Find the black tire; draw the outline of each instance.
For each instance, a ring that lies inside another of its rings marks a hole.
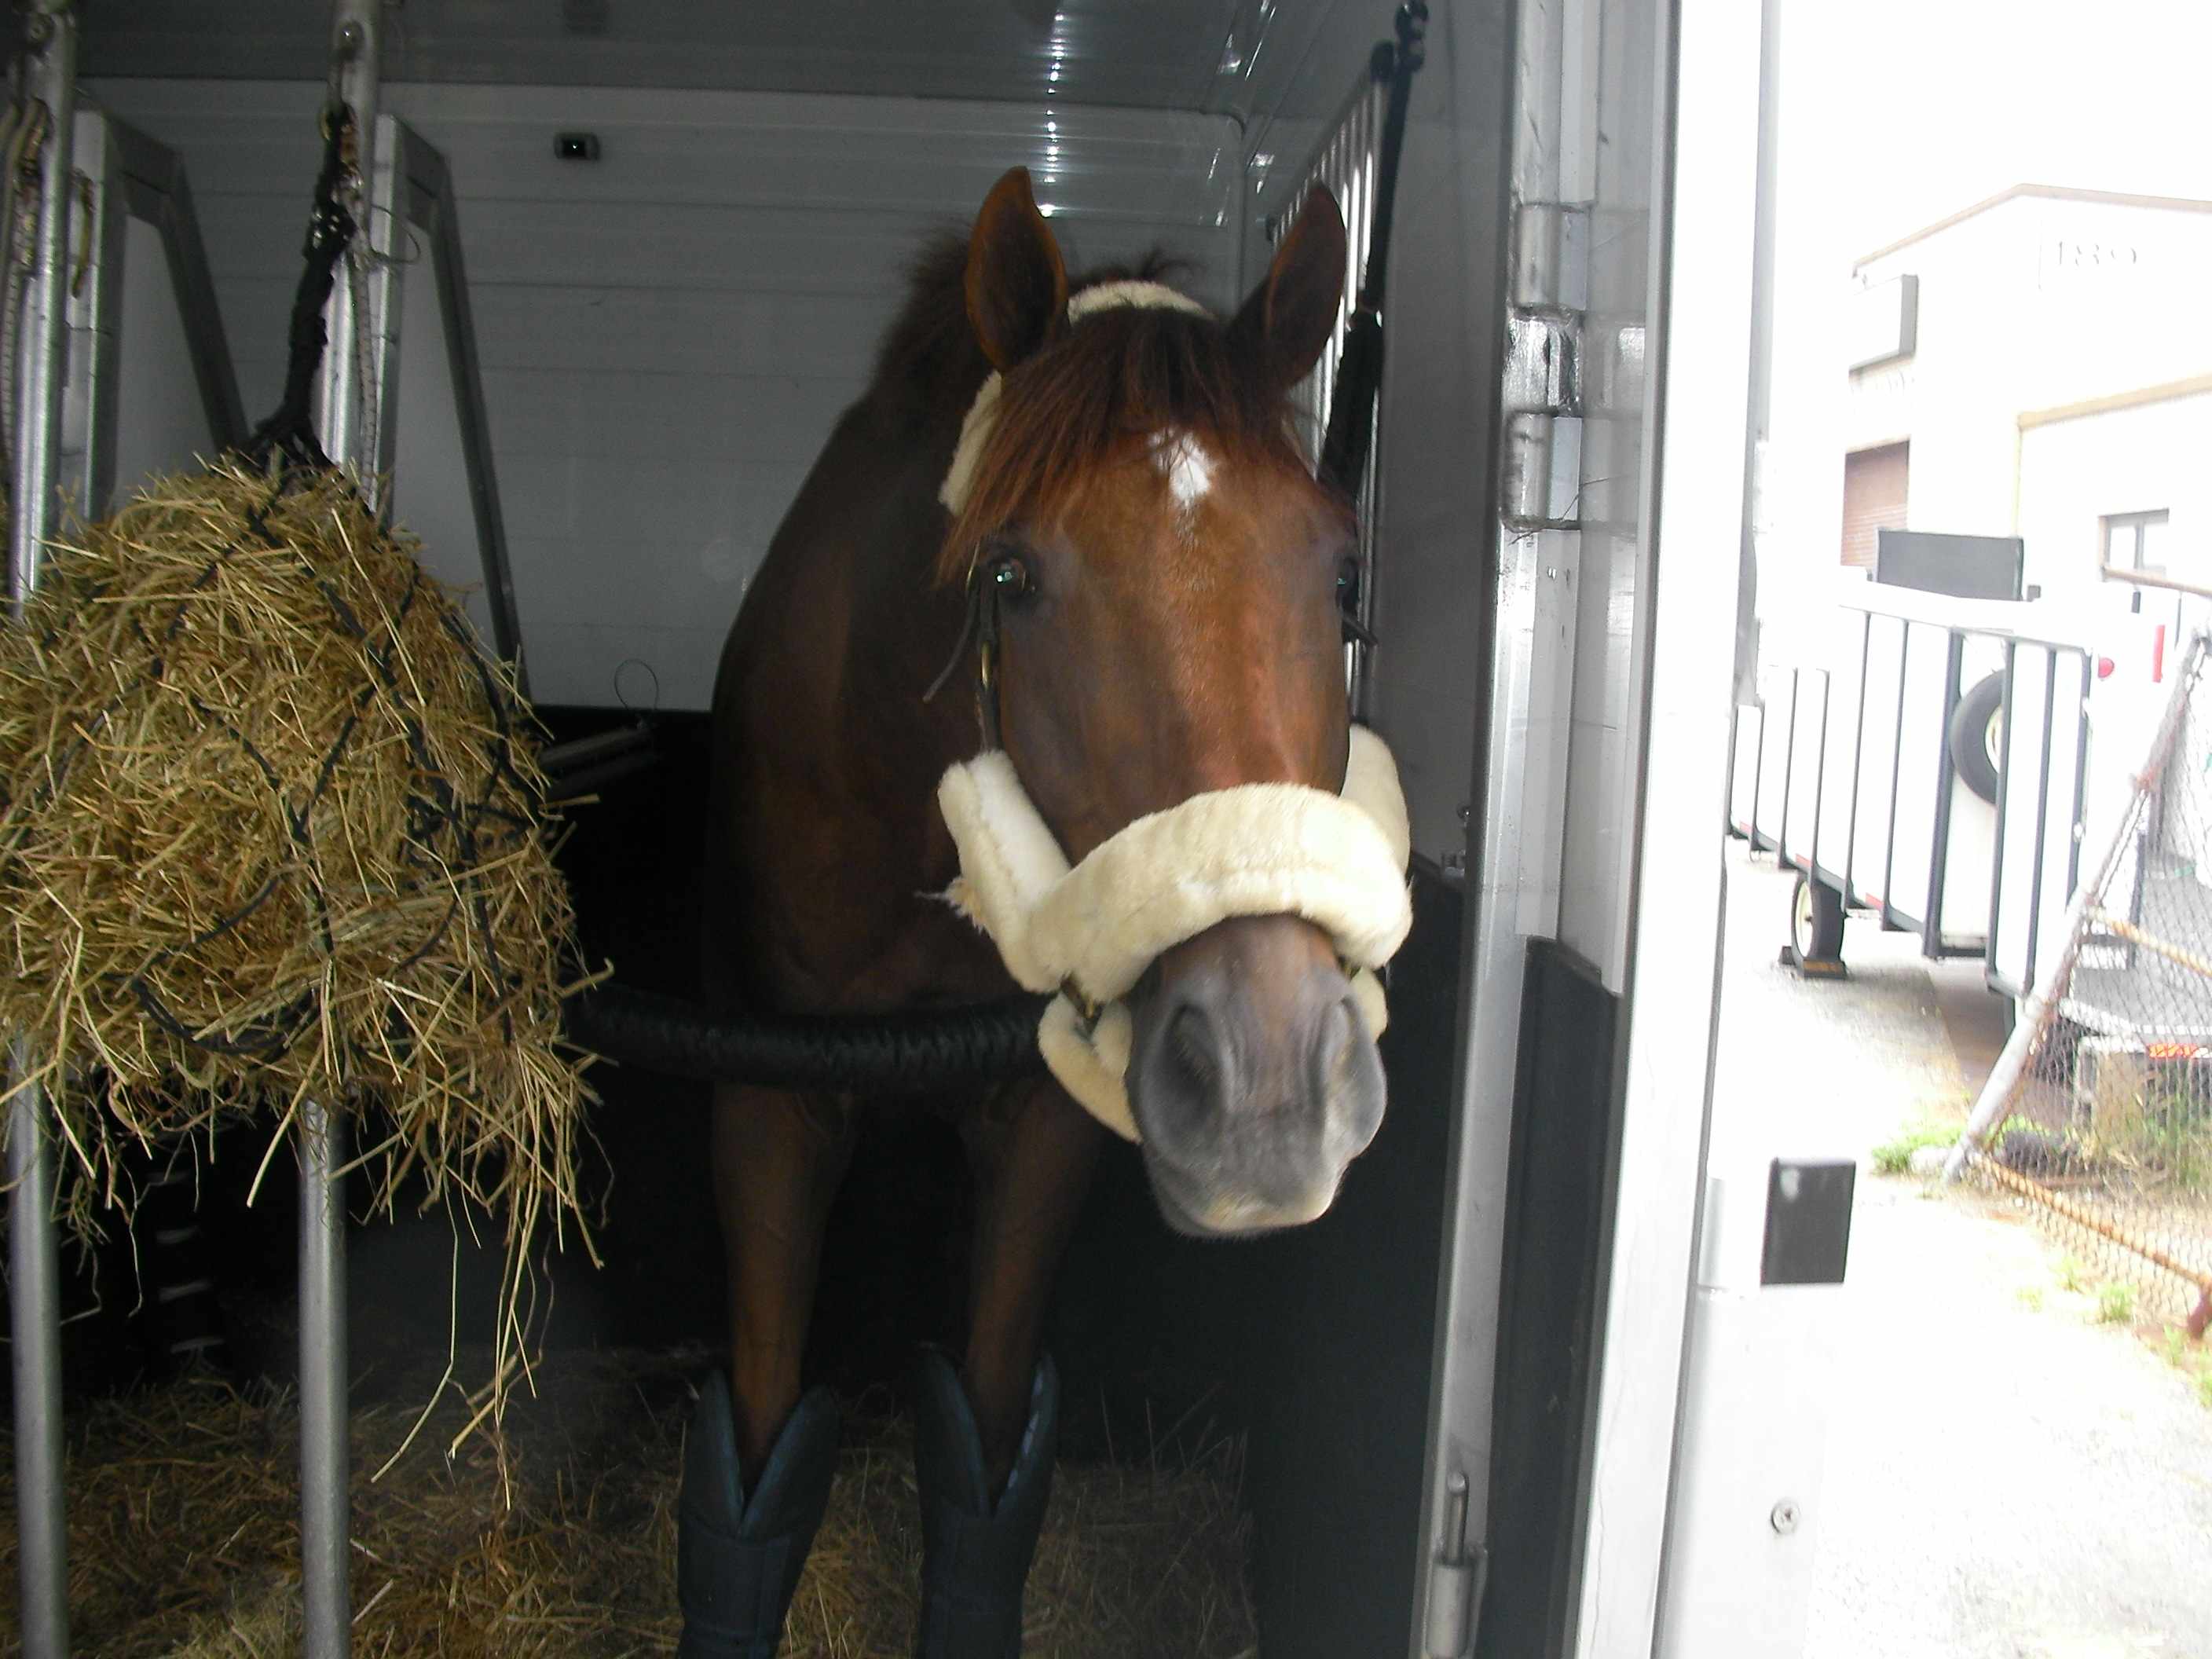
[[[1992,672],[1960,697],[1948,726],[1947,738],[1954,767],[1960,779],[1980,799],[1993,803],[1996,800],[2003,739],[2003,678]]]
[[[1844,914],[1841,894],[1802,871],[1798,875],[1790,902],[1789,938],[1800,962],[1834,963],[1841,960]]]

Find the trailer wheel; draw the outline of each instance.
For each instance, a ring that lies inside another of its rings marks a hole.
[[[1832,963],[1840,961],[1844,915],[1841,894],[1807,873],[1799,872],[1793,894],[1790,912],[1790,944],[1800,962]]]
[[[1948,740],[1954,767],[1960,778],[1974,794],[1986,801],[1996,802],[2003,749],[2002,675],[1990,673],[1959,699],[1948,726]]]

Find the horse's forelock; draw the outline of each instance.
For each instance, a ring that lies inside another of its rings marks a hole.
[[[1089,477],[1171,429],[1192,435],[1224,460],[1304,470],[1287,398],[1232,348],[1225,324],[1170,307],[1116,307],[1094,313],[1006,378],[969,485],[938,562],[941,580],[961,580],[981,543],[1023,514],[1050,514],[1074,498]],[[1138,272],[1094,272],[1077,289],[1115,281],[1157,281],[1157,267],[1150,261]]]

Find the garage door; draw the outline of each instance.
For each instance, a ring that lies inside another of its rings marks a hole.
[[[1909,473],[1910,444],[1901,443],[1850,453],[1845,457],[1841,562],[1847,566],[1871,568],[1875,562],[1880,530],[1905,528]]]

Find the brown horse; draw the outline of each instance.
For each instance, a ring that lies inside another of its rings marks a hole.
[[[1070,279],[1021,169],[993,189],[969,237],[925,256],[865,395],[843,415],[779,531],[727,641],[715,693],[706,951],[713,995],[758,1008],[857,1014],[994,1000],[1013,989],[991,943],[941,900],[958,863],[933,793],[944,771],[985,746],[970,677],[927,696],[950,659],[969,665],[974,584],[994,594],[1001,740],[1030,797],[1072,860],[1140,816],[1236,783],[1287,781],[1334,792],[1345,775],[1348,735],[1337,599],[1352,549],[1347,507],[1314,482],[1285,400],[1330,337],[1346,258],[1336,204],[1316,191],[1259,288],[1230,321],[1158,304],[1070,308],[1071,291],[1158,270]],[[1193,1232],[1284,1224],[1318,1215],[1381,1119],[1383,1079],[1328,936],[1304,920],[1274,915],[1224,921],[1163,955],[1127,1000],[1134,1026],[1127,1088],[1158,1202],[1170,1223]],[[689,1656],[769,1655],[826,1491],[836,1421],[819,1391],[802,1400],[799,1370],[825,1219],[855,1133],[854,1099],[729,1084],[715,1091],[714,1176],[729,1266],[729,1389],[708,1388],[688,1452],[681,1568]],[[958,1365],[926,1361],[918,1452],[927,1540],[921,1653],[1000,1656],[1018,1651],[1020,1595],[1049,1477],[1054,1383],[1038,1352],[1048,1287],[1105,1136],[1055,1083],[1036,1079],[953,1105],[978,1184],[967,1343]],[[993,371],[1002,376],[997,411],[957,515],[939,501],[969,409]]]

